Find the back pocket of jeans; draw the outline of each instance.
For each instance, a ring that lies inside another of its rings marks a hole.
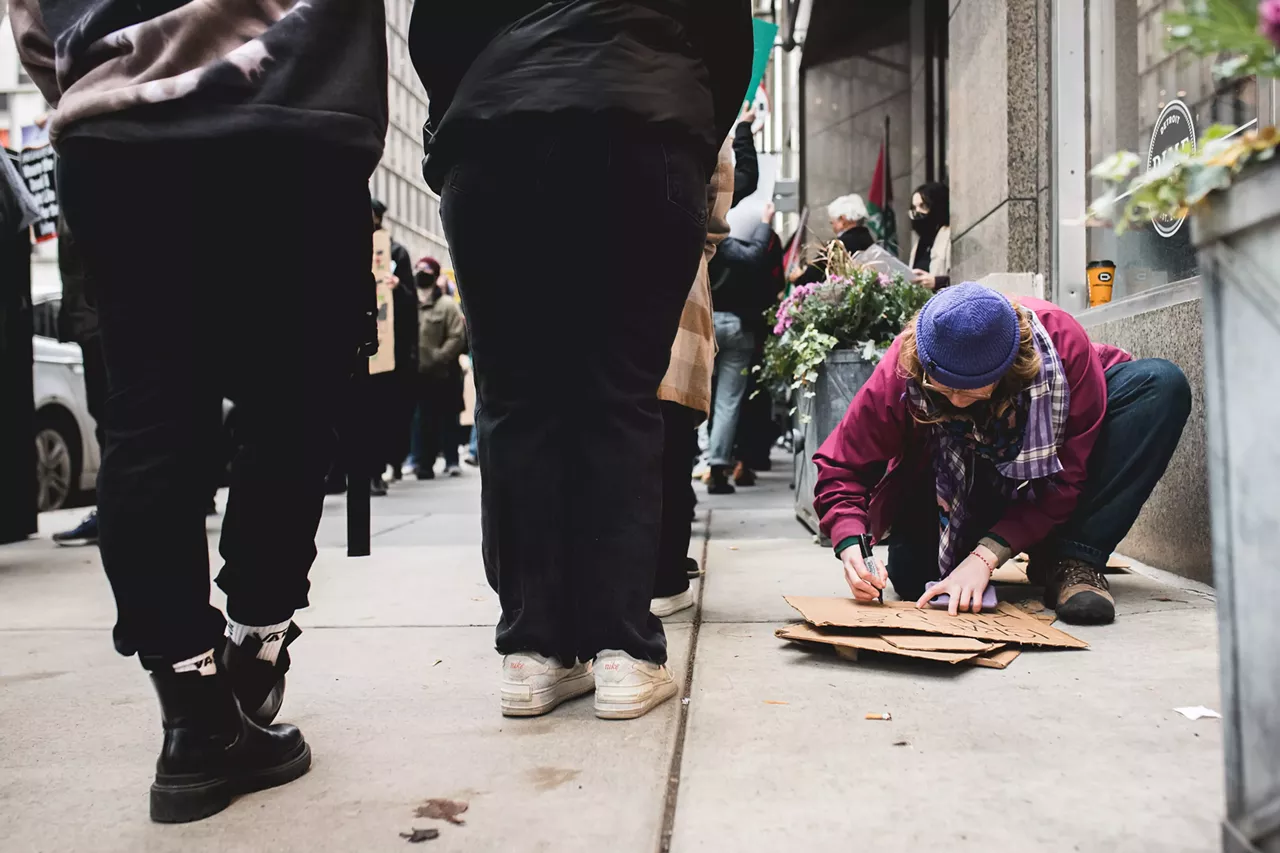
[[[696,157],[683,146],[664,144],[662,148],[664,153],[668,201],[683,211],[700,226],[705,227],[707,222],[707,187],[702,168],[698,165]]]

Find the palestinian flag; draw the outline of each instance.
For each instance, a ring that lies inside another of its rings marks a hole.
[[[895,214],[892,205],[892,186],[890,176],[888,145],[888,121],[886,120],[885,132],[867,201],[869,217],[868,226],[879,243],[895,255],[899,255],[899,249]]]

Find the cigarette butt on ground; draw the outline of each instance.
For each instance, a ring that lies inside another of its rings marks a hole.
[[[887,712],[882,713],[869,713],[865,715],[865,720],[888,721],[892,720],[891,714]]]

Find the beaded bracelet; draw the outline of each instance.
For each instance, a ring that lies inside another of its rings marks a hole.
[[[988,567],[989,575],[993,574],[997,567],[995,561],[988,561],[987,558],[976,550],[972,552],[972,556],[976,556]]]

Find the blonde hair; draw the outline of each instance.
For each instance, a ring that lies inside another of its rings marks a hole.
[[[1016,399],[1040,373],[1041,358],[1035,344],[1029,309],[1023,309],[1015,299],[1010,300],[1018,316],[1020,334],[1018,352],[1010,368],[998,382],[987,405],[994,416],[1002,416]],[[916,383],[923,391],[926,372],[919,356],[916,339],[916,332],[919,312],[909,320],[901,338],[901,345],[896,370],[900,377]],[[929,417],[912,409],[912,417],[920,424],[930,424],[965,416],[963,410]]]

